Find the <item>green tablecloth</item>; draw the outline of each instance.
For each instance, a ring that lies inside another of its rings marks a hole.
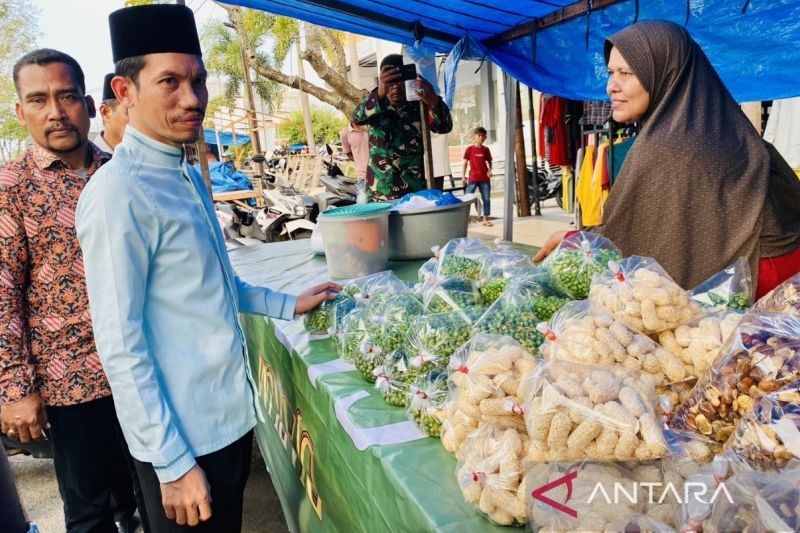
[[[402,409],[386,405],[377,390],[339,360],[332,339],[311,340],[299,319],[290,323],[244,314],[242,320],[266,423],[257,424],[256,436],[292,531],[499,531],[463,500],[455,479],[456,461],[436,439],[425,437],[407,420]],[[230,256],[237,273],[246,281],[286,292],[298,292],[310,285],[329,279],[325,259],[312,254],[308,240],[285,243],[267,244],[232,250]],[[420,262],[406,262],[389,265],[400,278],[414,280]]]

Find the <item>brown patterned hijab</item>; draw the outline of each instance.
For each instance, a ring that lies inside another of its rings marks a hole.
[[[624,163],[604,210],[602,234],[612,240],[625,254],[653,257],[685,288],[691,288],[742,257],[748,257],[755,277],[759,256],[770,257],[790,252],[800,244],[800,183],[777,152],[768,148],[728,91],[702,50],[682,27],[666,21],[647,21],[630,26],[606,40],[606,61],[613,46],[617,48],[650,96],[650,105],[643,119],[640,132]]]

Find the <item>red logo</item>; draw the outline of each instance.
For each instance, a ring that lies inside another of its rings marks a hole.
[[[575,518],[578,516],[577,511],[544,495],[547,492],[563,484],[567,485],[567,497],[565,501],[568,502],[572,495],[573,490],[573,486],[572,482],[577,478],[578,471],[572,471],[564,476],[553,481],[536,489],[532,493],[532,497],[558,510]]]

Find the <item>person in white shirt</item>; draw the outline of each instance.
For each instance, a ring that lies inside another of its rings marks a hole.
[[[94,144],[103,151],[113,155],[114,148],[121,142],[125,128],[128,122],[128,114],[125,106],[120,105],[111,87],[111,81],[114,76],[113,72],[105,75],[104,82],[102,100],[99,110],[103,123],[103,131],[94,139]]]

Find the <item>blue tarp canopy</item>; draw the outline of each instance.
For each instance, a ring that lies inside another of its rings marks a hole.
[[[407,44],[413,44],[415,23],[424,29],[423,42],[437,51],[448,53],[458,41],[467,36],[473,40],[482,54],[518,80],[541,91],[574,99],[604,99],[606,78],[602,46],[606,37],[638,20],[665,19],[684,25],[702,47],[737,101],[750,101],[800,96],[800,0],[581,0],[367,0],[226,0],[226,2],[295,18],[323,26]]]
[[[248,135],[237,133],[235,143],[234,141],[232,133],[221,131],[217,131],[216,134],[214,129],[204,129],[204,137],[206,144],[210,144],[217,145],[217,133],[219,137],[219,141],[224,147],[244,145],[250,143],[250,136]]]

